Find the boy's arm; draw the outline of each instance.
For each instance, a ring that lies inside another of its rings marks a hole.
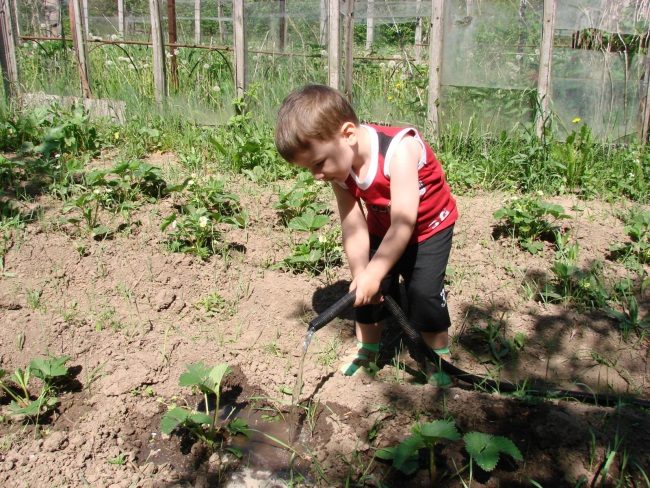
[[[342,188],[337,183],[331,183],[336,197],[341,222],[343,241],[343,247],[349,264],[353,279],[365,269],[369,260],[369,253],[370,245],[366,219],[357,201],[346,189]]]
[[[390,210],[391,224],[376,253],[363,272],[354,278],[357,291],[357,298],[355,305],[364,305],[370,303],[380,290],[381,281],[402,255],[412,235],[416,222],[419,203],[418,164],[423,150],[421,143],[411,136],[407,136],[400,143],[390,162],[390,172],[391,206]]]

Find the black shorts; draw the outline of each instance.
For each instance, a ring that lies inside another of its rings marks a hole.
[[[445,273],[451,249],[453,230],[453,225],[420,243],[409,245],[393,268],[383,280],[381,286],[382,294],[391,296],[400,304],[399,276],[403,276],[408,304],[402,304],[412,326],[421,332],[441,332],[447,330],[451,324],[446,299],[444,284]],[[380,321],[388,316],[388,310],[380,304],[363,306],[355,309],[356,320],[361,323],[368,324]],[[371,256],[375,253],[382,239],[372,235],[370,240]]]

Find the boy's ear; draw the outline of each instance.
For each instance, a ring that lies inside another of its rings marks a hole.
[[[340,131],[340,135],[349,143],[353,144],[357,142],[357,132],[358,128],[353,122],[349,122],[349,121],[342,124]]]

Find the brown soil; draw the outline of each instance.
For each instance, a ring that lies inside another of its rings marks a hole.
[[[409,372],[416,366],[405,350],[396,358],[390,350],[376,378],[359,375],[349,379],[336,372],[341,360],[355,345],[349,311],[316,334],[307,353],[301,402],[314,408],[296,415],[289,408],[308,321],[346,291],[349,277],[344,266],[315,277],[282,272],[269,266],[287,256],[293,237],[279,225],[273,207],[278,189],[242,181],[230,184],[251,216],[248,228],[226,234],[232,252],[205,260],[166,251],[159,222],[172,210],[171,200],[141,207],[132,218],[133,226],[103,242],[77,236],[60,221],[62,203],[45,195],[31,205],[39,207],[42,215],[11,243],[0,284],[0,367],[7,370],[25,366],[34,356],[68,354],[75,379],[60,397],[60,406],[36,428],[6,419],[0,426],[0,486],[284,486],[288,484],[312,486],[376,485],[381,479],[385,486],[430,486],[426,468],[407,478],[371,456],[376,448],[395,445],[409,435],[413,423],[444,418],[453,419],[461,433],[476,431],[509,437],[523,453],[523,463],[504,456],[491,474],[473,468],[471,486],[531,486],[530,479],[545,487],[575,486],[580,477],[600,482],[608,451],[618,450],[606,483],[620,478],[622,469],[640,479],[638,466],[650,474],[650,419],[646,410],[628,405],[608,407],[561,400],[514,399],[496,393],[476,391],[459,382],[447,390],[421,384]],[[456,228],[449,272],[449,301],[452,313],[453,363],[469,372],[520,382],[527,379],[571,390],[628,394],[649,400],[648,341],[633,334],[624,342],[613,321],[602,313],[585,312],[578,307],[540,303],[525,293],[525,283],[551,278],[552,246],[535,256],[523,251],[508,237],[495,237],[493,212],[503,204],[504,195],[482,194],[458,198],[461,216]],[[239,406],[259,429],[289,442],[284,428],[292,423],[297,438],[291,444],[298,454],[291,466],[289,453],[262,436],[241,445],[246,454],[241,462],[223,453],[213,456],[184,435],[161,436],[159,423],[167,405],[175,402],[197,405],[201,400],[177,384],[186,364],[202,361],[210,365],[226,362],[235,368],[226,389],[228,403]],[[610,245],[627,240],[618,214],[621,205],[554,197],[573,217],[564,224],[579,241],[582,266],[601,261],[608,278],[626,276],[623,266],[607,259]],[[461,486],[469,481],[468,456],[460,441],[441,443],[435,455],[442,476],[437,486]],[[495,365],[481,330],[499,327],[511,341],[520,332],[525,338],[523,346]],[[196,303],[216,291],[228,305],[211,317]],[[173,155],[154,155],[152,164],[174,165]],[[280,419],[279,427],[263,426],[270,410]],[[650,310],[648,290],[640,303],[642,317]],[[33,291],[42,292],[38,306],[34,305]],[[627,467],[620,467],[624,451],[629,457]],[[9,399],[0,395],[0,408],[6,408]],[[110,463],[123,454],[123,464]]]

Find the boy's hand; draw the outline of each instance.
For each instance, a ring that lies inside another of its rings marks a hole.
[[[364,271],[351,282],[350,290],[356,289],[356,299],[354,303],[354,307],[380,303],[382,298],[380,291],[381,280],[377,279],[368,272]]]

